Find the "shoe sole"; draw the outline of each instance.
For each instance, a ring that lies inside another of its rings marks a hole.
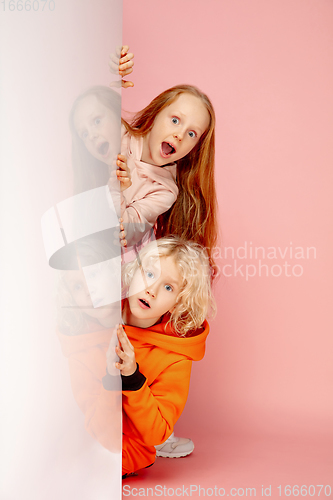
[[[193,452],[193,450],[189,452],[180,452],[172,454],[165,452],[160,451],[156,451],[156,456],[166,458],[180,458],[185,457],[189,455]]]

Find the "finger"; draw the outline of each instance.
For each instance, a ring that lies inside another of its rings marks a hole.
[[[125,161],[117,160],[116,164],[117,171],[116,169],[116,174],[117,176],[119,171],[124,177],[124,174],[131,178],[131,171],[127,164],[127,161]]]
[[[119,69],[119,59],[117,60],[116,58],[113,60],[110,59],[108,64],[109,66],[109,68],[112,72],[117,73]]]
[[[131,180],[127,178],[123,179],[125,178],[119,178],[120,186],[120,188],[124,190],[129,188],[132,184]]]
[[[118,74],[119,72],[119,57],[118,59],[115,55],[112,59],[111,56],[108,64],[110,72],[114,74]]]
[[[120,243],[121,247],[127,247],[127,240],[126,239],[124,240],[120,240]]]
[[[126,164],[121,162],[118,160],[117,159],[117,163],[118,169],[116,171],[116,175],[121,177],[128,176],[128,173]]]
[[[119,71],[119,66],[115,64],[113,65],[114,64],[109,64],[109,70],[112,74],[117,75]]]
[[[126,156],[121,154],[118,154],[117,157],[120,161],[125,162],[126,162]]]
[[[119,74],[123,76],[130,74],[133,71],[134,61],[126,57],[119,60],[118,69],[119,67]],[[114,64],[115,64],[113,61],[109,64],[112,69],[113,72]]]
[[[121,83],[122,88],[125,88],[134,87],[134,83],[130,81],[126,81],[122,80]]]
[[[124,87],[124,85],[123,85],[121,80],[116,80],[118,81],[113,81],[109,83],[109,87],[120,88],[120,87]]]
[[[119,59],[121,56],[121,52],[123,48],[123,46],[118,45],[117,47],[116,45],[114,52],[113,51],[110,55],[110,59],[113,55],[116,55]]]
[[[112,242],[114,246],[115,247],[120,248],[118,247],[122,247],[125,246],[121,244],[121,241],[125,241],[123,240],[119,240],[118,236],[117,235],[117,240],[113,240],[113,242]]]
[[[117,327],[117,335],[120,343],[121,341],[122,343],[122,339],[125,339],[127,336],[125,332],[122,324],[118,324]]]
[[[118,173],[118,172],[125,173],[125,174],[129,174],[129,168],[127,167],[127,163],[120,160],[117,160],[116,165],[122,170],[117,170],[117,175]]]
[[[124,361],[127,356],[124,351],[117,347],[115,349],[116,353],[121,360]]]
[[[124,364],[119,362],[116,362],[115,365],[115,367],[121,371],[124,369]]]
[[[121,65],[125,63],[130,62],[134,65],[134,60],[133,62],[134,56],[134,54],[132,53],[127,53],[119,59],[119,64]],[[111,60],[114,61],[113,57]]]
[[[127,45],[123,45],[121,49],[121,56],[125,55],[129,50],[129,46]]]
[[[134,63],[133,62],[129,62],[122,65],[119,65],[119,74],[123,77],[127,75],[128,75],[133,72],[133,67]]]
[[[116,363],[115,366],[117,368],[121,371],[122,371],[126,368],[128,367],[124,364],[122,363]]]
[[[123,77],[124,77],[132,73],[133,72],[133,68],[130,67],[128,68],[119,67],[119,74]],[[127,64],[129,64],[128,62]]]
[[[118,353],[118,352],[122,353],[123,351],[121,343],[118,341],[118,343],[115,348],[116,352]]]
[[[124,240],[126,237],[126,233],[125,231],[121,231],[119,234],[119,239]]]
[[[131,173],[129,169],[126,164],[122,164],[124,165],[119,165],[117,170],[116,171],[116,175],[119,180],[120,177],[124,178],[128,178],[130,181],[131,177]]]
[[[127,335],[123,328],[121,327],[122,328],[118,328],[117,333],[122,346],[122,348],[125,353],[125,354],[130,353],[129,351],[133,352],[134,351],[134,347],[133,346],[129,340]]]
[[[130,176],[128,171],[126,170],[128,169],[123,169],[125,170],[117,170],[116,173],[118,180],[126,180],[126,179],[130,180]]]
[[[118,67],[121,56],[122,58],[121,54],[116,52],[117,53],[113,53],[109,55],[109,64],[112,63],[116,64]]]

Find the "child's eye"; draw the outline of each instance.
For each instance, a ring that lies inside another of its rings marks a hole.
[[[89,279],[93,279],[97,277],[99,272],[100,271],[96,269],[92,271],[88,274],[87,278]]]
[[[189,135],[191,138],[195,138],[196,137],[196,133],[193,131],[189,131]]]
[[[154,276],[153,272],[149,271],[146,271],[146,274],[148,278],[153,279],[154,277]]]
[[[100,118],[96,118],[94,122],[96,124],[94,125],[99,125],[101,121],[101,119]]]
[[[88,137],[88,133],[86,130],[84,133],[83,131],[81,138],[82,136],[82,140],[84,140]]]
[[[168,291],[172,292],[173,290],[172,286],[170,285],[165,285],[165,289]]]
[[[177,124],[179,123],[179,119],[177,117],[173,117],[172,119],[172,123]]]

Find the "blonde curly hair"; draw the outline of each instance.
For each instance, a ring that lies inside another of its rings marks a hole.
[[[164,257],[172,256],[179,269],[181,277],[183,278],[181,289],[177,297],[177,301],[175,306],[170,314],[169,320],[166,326],[171,323],[174,331],[180,336],[184,337],[189,335],[195,330],[201,327],[208,313],[214,315],[216,310],[215,303],[211,290],[211,268],[209,264],[209,257],[204,247],[192,241],[187,241],[177,236],[168,236],[149,243],[139,252],[138,258],[131,262],[125,266],[122,273],[123,283],[124,287],[129,287],[135,273],[140,267],[140,263],[146,265]]]

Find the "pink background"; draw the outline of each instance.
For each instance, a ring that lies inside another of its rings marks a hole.
[[[184,412],[176,427],[176,435],[190,436],[197,446],[192,456],[179,460],[158,459],[155,466],[142,475],[125,482],[132,487],[144,487],[165,484],[171,487],[192,484],[226,487],[257,487],[257,496],[261,496],[261,486],[272,486],[272,498],[278,498],[277,485],[330,484],[333,491],[332,434],[333,401],[332,326],[332,180],[333,150],[332,146],[333,104],[333,2],[326,0],[166,0],[124,0],[123,39],[135,54],[134,89],[123,90],[123,108],[128,111],[138,111],[162,90],[179,83],[192,83],[210,95],[217,115],[216,167],[221,237],[219,244],[223,256],[224,247],[264,247],[267,253],[261,264],[283,266],[286,261],[299,276],[258,276],[259,259],[235,257],[238,265],[253,265],[250,272],[256,277],[221,276],[215,288],[218,310],[216,318],[212,321],[205,359],[194,365],[189,398]],[[309,258],[295,259],[295,247],[315,247]],[[268,247],[280,248],[285,257],[267,258]],[[229,252],[227,259],[220,259],[219,265],[234,264]]]

